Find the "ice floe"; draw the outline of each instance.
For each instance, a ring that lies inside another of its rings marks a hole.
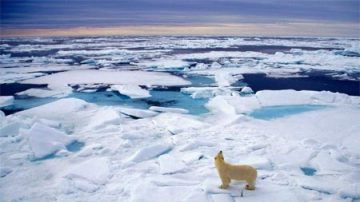
[[[180,108],[164,107],[152,106],[148,109],[159,112],[165,112],[180,113],[185,113],[183,114],[189,113],[189,111],[185,109]]]
[[[110,176],[109,159],[103,157],[99,157],[97,158],[93,158],[80,163],[76,165],[75,165],[71,168],[65,173],[64,177],[69,179],[72,180],[76,178],[80,178],[91,181],[92,182],[96,184],[105,184]]]
[[[65,146],[76,140],[73,137],[69,136],[62,132],[58,130],[39,123],[35,123],[29,130],[23,130],[22,135],[27,138],[34,156],[34,159],[40,159],[48,156],[62,149],[65,149]]]
[[[137,85],[112,85],[111,88],[112,90],[117,91],[122,94],[134,99],[143,98],[151,97],[150,92],[146,90]]]
[[[172,145],[167,143],[162,143],[164,144],[159,144],[153,145],[143,148],[139,150],[132,156],[131,156],[129,160],[135,162],[139,162],[151,159],[157,157],[170,151],[173,147]]]
[[[191,83],[179,77],[175,76],[165,73],[152,72],[136,71],[110,71],[88,70],[80,70],[76,71],[70,71],[58,73],[37,78],[24,81],[22,83],[37,84],[47,84],[59,86],[59,85],[78,84],[115,84],[144,85],[173,86],[180,85],[188,85]]]
[[[150,68],[158,68],[163,69],[172,68],[176,69],[177,68],[185,68],[189,66],[189,63],[185,61],[179,60],[174,60],[168,59],[170,60],[162,59],[162,60],[139,63],[136,65],[143,66]]]
[[[13,96],[0,96],[0,107],[8,106],[9,105],[13,104],[14,98]]]
[[[21,96],[26,96],[43,98],[48,97],[54,97],[59,98],[68,96],[71,92],[71,89],[64,87],[65,88],[49,89],[28,89],[28,90],[17,93],[16,95]]]

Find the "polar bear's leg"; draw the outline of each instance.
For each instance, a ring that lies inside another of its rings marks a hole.
[[[224,189],[228,188],[231,181],[231,179],[227,176],[221,176],[222,185],[220,185],[221,190],[222,189]]]
[[[250,190],[254,190],[255,188],[255,182],[251,180],[247,180],[247,186],[246,184],[245,189]]]

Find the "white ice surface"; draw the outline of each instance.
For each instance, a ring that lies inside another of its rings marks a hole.
[[[170,60],[162,59],[160,60],[154,61],[142,62],[137,64],[137,65],[142,66],[156,68],[164,69],[169,68],[185,68],[189,66],[189,63],[185,61],[181,60],[176,60],[168,59]]]
[[[186,168],[186,166],[184,162],[181,161],[180,162],[178,157],[169,155],[170,154],[166,154],[159,157],[158,160],[160,168],[160,173],[163,174],[173,174],[177,172],[180,172]]]
[[[17,95],[23,96],[27,96],[43,98],[50,97],[54,97],[58,98],[65,97],[71,93],[71,89],[62,88],[62,89],[41,89],[36,89],[32,88],[34,89],[30,89],[17,93]]]
[[[0,107],[9,106],[7,105],[12,105],[13,101],[14,101],[14,97],[12,96],[0,96]]]
[[[219,87],[222,87],[231,86],[231,84],[235,83],[239,78],[240,77],[235,77],[229,73],[225,72],[219,72],[215,74],[215,80]]]
[[[147,110],[132,108],[125,107],[121,107],[116,109],[122,113],[122,114],[132,116],[139,118],[143,118],[152,117],[158,115],[158,112],[153,111],[151,110]]]
[[[112,90],[117,91],[121,94],[128,96],[133,99],[142,98],[146,98],[151,97],[151,96],[148,90],[144,89],[137,85],[112,85],[111,88]]]
[[[67,171],[65,173],[64,177],[69,179],[72,180],[75,178],[81,178],[92,182],[96,184],[105,184],[110,176],[109,159],[108,159],[104,157],[94,157],[96,158],[89,159],[85,161],[73,166]]]
[[[192,98],[196,99],[203,98],[210,98],[219,95],[230,95],[232,94],[232,90],[228,88],[220,87],[187,87],[185,88],[181,88],[181,92],[186,94],[190,94]]]
[[[154,72],[134,71],[111,71],[89,70],[77,70],[73,71],[70,71],[53,74],[29,80],[23,81],[23,83],[36,84],[50,84],[56,86],[63,86],[69,84],[115,84],[142,85],[163,85],[167,86],[182,85],[188,85],[191,83],[185,80],[180,77],[175,76],[165,73]]]
[[[166,107],[151,106],[149,109],[157,112],[168,112],[177,113],[181,113],[185,114],[190,112],[189,111],[185,109],[180,108]]]
[[[116,107],[102,107],[87,103],[79,99],[67,98],[8,116],[2,122],[12,134],[0,138],[2,164],[0,168],[1,197],[6,201],[23,199],[41,201],[57,198],[62,201],[80,200],[93,201],[103,200],[112,201],[152,201],[156,200],[181,201],[206,201],[210,200],[247,201],[261,201],[265,200],[290,201],[345,201],[358,198],[359,162],[359,143],[357,139],[359,128],[357,122],[360,114],[356,98],[338,94],[296,91],[292,92],[274,91],[272,97],[265,94],[244,97],[232,96],[214,97],[222,102],[212,102],[213,109],[221,110],[221,113],[212,113],[205,116],[194,116],[177,113],[162,113],[142,119],[132,120],[121,115],[122,108]],[[258,99],[265,99],[265,104],[284,104],[284,100],[295,99],[285,104],[306,102],[310,99],[297,99],[297,94],[310,97],[318,102],[331,103],[333,107],[267,121],[252,119],[242,115],[238,115],[238,111],[245,111],[242,106],[260,105]],[[219,189],[220,181],[214,166],[213,157],[219,150],[223,150],[226,162],[249,164],[258,169],[257,189],[253,191],[244,190],[242,198],[240,193],[246,183],[233,181],[228,190]],[[42,154],[56,152],[54,158],[32,161],[27,157],[34,151],[23,131],[29,131],[39,123],[49,134],[61,134],[61,142],[70,137],[75,138],[86,145],[77,152],[69,152],[62,146],[51,147],[41,146],[41,149],[50,149]],[[300,167],[308,167],[316,169],[315,176],[307,176],[301,171]],[[13,190],[24,190],[16,195]],[[247,101],[240,101],[243,97]]]
[[[65,146],[76,140],[72,137],[67,135],[61,131],[50,127],[40,123],[36,123],[28,130],[22,130],[22,134],[28,141],[34,156],[34,159],[39,159],[55,153],[56,152],[62,149],[65,149]]]
[[[138,150],[133,156],[131,156],[129,160],[135,162],[139,162],[151,159],[159,156],[171,150],[172,149],[172,145],[167,143],[163,143],[163,144],[152,145]]]
[[[237,114],[250,112],[261,107],[269,106],[292,105],[356,105],[360,103],[360,98],[355,96],[350,96],[345,94],[328,92],[329,91],[312,91],[280,90],[263,90],[258,92],[251,96],[239,96],[238,94],[226,95],[220,95],[210,99],[206,106],[209,109],[214,113],[221,112],[228,114]]]

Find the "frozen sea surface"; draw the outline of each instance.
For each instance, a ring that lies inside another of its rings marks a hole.
[[[325,106],[319,105],[289,105],[287,106],[277,106],[265,107],[255,110],[248,115],[250,116],[259,119],[269,120],[270,119],[279,118],[309,111],[317,110],[325,108]]]
[[[360,123],[360,54],[359,39],[333,38],[229,37],[113,37],[5,38],[0,41],[0,201],[142,201],[180,201],[185,202],[242,201],[360,201]],[[255,191],[244,190],[245,182],[233,180],[228,190],[219,189],[220,181],[212,159],[220,149],[224,152],[225,160],[231,163],[248,164],[253,166],[259,171]]]

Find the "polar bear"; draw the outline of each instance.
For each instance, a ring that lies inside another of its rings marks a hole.
[[[255,183],[257,175],[257,173],[256,169],[251,166],[247,165],[233,165],[228,163],[224,161],[224,159],[222,151],[220,151],[215,157],[215,165],[217,169],[219,176],[221,179],[222,183],[220,187],[222,189],[227,189],[231,181],[231,179],[238,180],[244,180],[248,183],[247,184],[244,189],[250,190],[254,190],[255,188]]]

